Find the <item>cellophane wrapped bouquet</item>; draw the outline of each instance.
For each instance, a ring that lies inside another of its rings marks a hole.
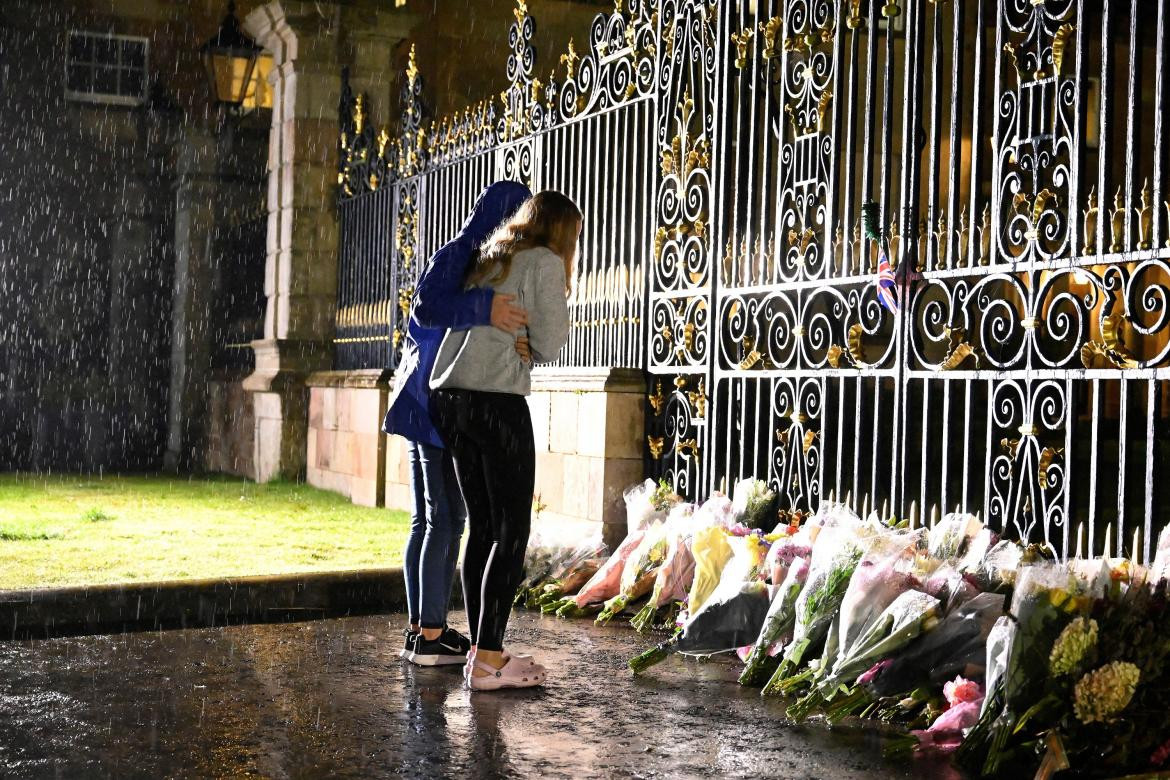
[[[871,516],[863,521],[847,506],[825,500],[810,518],[792,512],[775,524],[777,498],[763,481],[745,480],[734,486],[732,498],[717,493],[697,507],[683,503],[662,484],[643,483],[627,492],[630,533],[609,558],[602,558],[595,540],[575,545],[543,540],[529,551],[527,601],[566,617],[603,612],[603,621],[641,604],[631,623],[641,632],[669,626],[674,634],[632,658],[630,668],[640,674],[673,655],[705,656],[737,650],[744,663],[739,682],[788,699],[787,714],[794,719],[820,718],[832,723],[854,717],[902,728],[902,737],[885,739],[890,754],[925,752],[949,754],[974,777],[1049,777],[1068,768],[1079,777],[1170,776],[1170,528],[1151,547],[1148,567],[1112,557],[1055,562],[1050,549],[1002,538],[969,513],[948,513],[925,530]]]
[[[629,664],[634,673],[642,672],[676,652],[705,655],[733,650],[748,643],[757,635],[769,605],[767,585],[761,577],[768,545],[761,534],[728,535],[725,529],[712,526],[720,532],[730,554],[721,568],[718,581],[709,594],[695,605],[691,602],[678,632],[669,640],[650,649],[631,660]]]

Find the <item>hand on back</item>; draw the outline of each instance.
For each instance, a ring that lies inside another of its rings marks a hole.
[[[528,312],[514,303],[516,296],[496,293],[492,298],[490,319],[491,325],[505,332],[513,334],[528,324]]]

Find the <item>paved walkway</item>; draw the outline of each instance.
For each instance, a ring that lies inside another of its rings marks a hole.
[[[0,643],[0,776],[92,776],[441,777],[687,777],[848,778],[945,777],[939,766],[898,767],[883,763],[875,736],[781,725],[782,706],[736,686],[731,665],[670,659],[643,678],[631,679],[625,659],[650,643],[624,627],[597,629],[585,621],[566,622],[518,612],[510,630],[517,648],[531,647],[549,662],[551,678],[547,689],[471,696],[462,689],[459,668],[418,669],[397,659],[401,618],[361,617],[310,622]]]

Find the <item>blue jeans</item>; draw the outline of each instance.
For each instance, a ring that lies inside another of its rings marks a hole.
[[[451,596],[453,577],[466,516],[466,512],[455,474],[452,457],[449,451],[428,444],[409,442],[409,455],[411,470],[411,485],[414,501],[410,535],[406,546],[404,567],[410,623],[426,628],[442,628],[445,624]]]

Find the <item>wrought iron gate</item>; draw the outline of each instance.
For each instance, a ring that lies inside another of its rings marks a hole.
[[[1070,554],[1106,551],[1145,559],[1168,514],[1161,506],[1170,322],[1170,202],[1166,179],[1167,7],[1136,0],[1098,4],[1077,0],[909,0],[882,4],[857,0],[619,1],[591,27],[588,52],[562,55],[563,76],[543,83],[533,77],[532,18],[521,1],[510,29],[509,83],[499,116],[490,102],[424,128],[417,101],[422,82],[411,62],[403,131],[395,141],[352,126],[342,140],[341,176],[347,202],[392,181],[396,219],[390,333],[400,330],[417,262],[450,236],[481,186],[500,176],[564,190],[583,204],[588,222],[573,297],[575,329],[564,364],[643,366],[648,373],[647,463],[685,492],[699,496],[741,476],[764,476],[784,493],[789,510],[808,510],[828,495],[899,517],[959,507],[982,513],[992,526]],[[861,234],[859,211],[870,200],[879,204],[899,289],[896,312],[882,306],[877,291],[878,246]]]

